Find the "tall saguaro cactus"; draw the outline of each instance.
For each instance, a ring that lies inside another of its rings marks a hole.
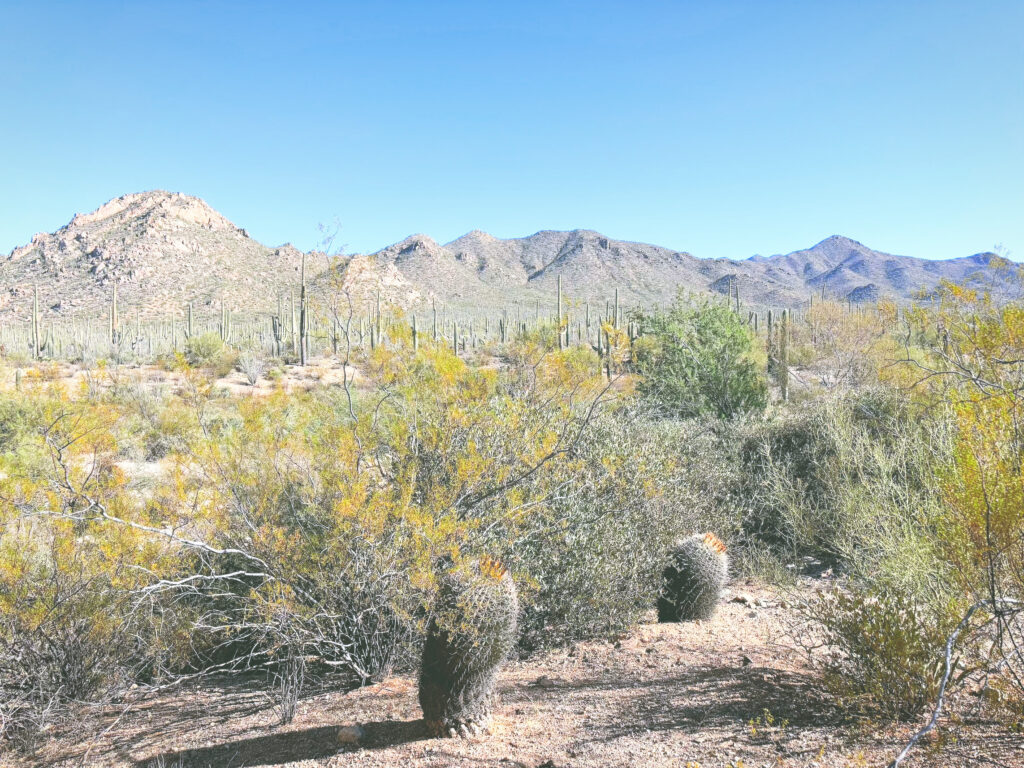
[[[561,278],[560,274],[557,278],[556,318],[555,319],[556,333],[558,337],[558,345],[560,350],[563,349],[562,322],[562,293]]]
[[[788,355],[789,317],[789,310],[785,308],[782,312],[779,330],[779,339],[778,346],[779,350],[778,369],[778,376],[782,401],[788,401],[789,395],[788,378],[789,380]]]
[[[115,282],[113,286],[113,290],[111,304],[109,321],[110,325],[109,331],[110,343],[115,346],[119,343],[119,326],[118,303],[118,296],[117,283]]]
[[[32,324],[32,347],[33,357],[37,359],[41,358],[41,348],[39,334],[39,312],[38,289],[38,285],[33,285]]]
[[[307,361],[307,301],[305,271],[306,256],[303,252],[301,263],[300,286],[299,350],[300,364],[305,366]]]

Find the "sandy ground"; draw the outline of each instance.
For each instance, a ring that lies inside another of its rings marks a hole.
[[[254,683],[201,687],[134,702],[130,709],[114,708],[94,718],[87,731],[95,735],[75,743],[68,735],[44,748],[30,764],[55,768],[86,765],[149,768],[377,766],[490,766],[510,768],[594,768],[608,766],[692,768],[818,767],[855,768],[886,765],[917,724],[877,728],[845,721],[822,695],[805,653],[794,650],[786,634],[794,625],[794,611],[772,590],[744,584],[729,591],[717,615],[707,623],[671,624],[645,623],[618,640],[589,642],[506,667],[501,678],[501,702],[490,734],[470,739],[428,739],[420,719],[415,678],[401,675],[353,692],[330,691],[304,698],[291,725],[278,727],[273,705]],[[1011,735],[984,721],[956,715],[943,729],[941,755],[933,738],[903,766],[1024,766],[1024,737]],[[338,737],[353,725],[364,731],[357,744],[341,744]]]
[[[161,388],[170,391],[181,391],[184,386],[184,377],[179,371],[170,371],[155,365],[129,365],[112,367],[109,373],[88,372],[77,365],[64,363],[44,363],[39,365],[9,366],[0,375],[0,391],[10,391],[16,388],[19,373],[24,387],[39,381],[45,384],[60,383],[71,396],[79,393],[90,378],[98,387],[105,388],[112,386],[112,376],[137,382],[147,389]],[[267,395],[281,387],[288,392],[308,390],[318,386],[343,386],[344,370],[340,361],[331,357],[310,358],[308,365],[285,365],[278,381],[262,375],[254,385],[250,385],[244,375],[236,370],[212,382],[214,389],[240,396]],[[354,367],[348,365],[348,378],[353,387],[366,387],[365,380]]]

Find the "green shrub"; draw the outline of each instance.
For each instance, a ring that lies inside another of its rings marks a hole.
[[[636,389],[642,396],[660,405],[667,413],[679,417],[690,417],[708,414],[728,419],[739,414],[763,410],[767,403],[767,391],[755,353],[753,333],[736,313],[724,305],[704,299],[685,301],[680,297],[669,309],[636,316],[643,335],[633,344],[633,362],[641,378]]]
[[[185,357],[190,366],[201,368],[210,369],[214,376],[220,378],[231,372],[235,365],[237,354],[214,332],[206,332],[189,338],[185,345]]]
[[[919,595],[930,590],[936,572],[942,573],[933,532],[942,507],[937,478],[949,449],[948,422],[942,413],[916,414],[906,399],[893,391],[876,390],[833,397],[778,412],[771,420],[740,426],[738,454],[742,526],[747,539],[768,544],[779,556],[791,560],[807,554],[870,579],[888,578]]]
[[[659,588],[665,555],[673,539],[697,526],[708,510],[702,500],[690,492],[689,472],[698,469],[679,456],[677,440],[697,426],[648,421],[644,411],[626,407],[619,412],[602,414],[592,425],[587,440],[578,447],[575,459],[560,482],[562,489],[543,509],[537,508],[518,536],[510,541],[495,540],[490,546],[502,547],[521,578],[522,613],[521,652],[569,644],[586,638],[611,636],[627,629],[651,609]]]

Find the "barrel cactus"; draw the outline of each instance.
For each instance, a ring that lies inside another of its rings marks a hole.
[[[511,576],[499,561],[486,558],[451,569],[443,576],[429,624],[423,654],[419,685],[419,700],[429,732],[436,736],[474,735],[486,729],[497,698],[495,683],[499,669],[516,642],[518,611],[517,591]]]
[[[663,572],[663,587],[657,603],[659,622],[672,622],[709,619],[713,615],[728,576],[728,560],[725,544],[712,533],[695,535],[681,540],[671,550],[668,563]]]

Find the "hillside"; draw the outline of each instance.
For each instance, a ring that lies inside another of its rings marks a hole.
[[[679,288],[728,294],[735,284],[746,305],[795,305],[819,294],[866,302],[885,297],[905,300],[943,280],[1003,280],[991,266],[1004,261],[990,253],[942,261],[891,255],[841,236],[832,236],[807,249],[783,255],[736,260],[707,259],[655,245],[617,240],[591,230],[543,231],[521,238],[501,239],[477,230],[443,245],[420,233],[374,253],[340,260],[337,272],[327,271],[324,254],[311,254],[307,268],[313,290],[346,288],[359,308],[373,300],[379,288],[384,302],[405,307],[436,301],[464,308],[508,306],[512,302],[550,301],[560,276],[566,295],[574,300],[606,301],[617,289],[623,303],[658,303],[670,300]],[[237,312],[274,310],[279,295],[297,288],[302,253],[288,244],[275,248],[262,245],[199,198],[155,190],[116,198],[90,214],[79,214],[54,234],[39,234],[0,260],[0,315],[27,317],[34,285],[39,287],[42,313],[69,316],[105,314],[115,283],[124,307],[154,318],[179,311],[191,300],[199,311],[218,309],[222,301]]]
[[[24,317],[30,309],[33,285],[38,285],[41,311],[74,316],[104,312],[115,284],[125,308],[139,307],[145,317],[182,311],[185,302],[194,301],[198,309],[225,301],[230,307],[266,309],[276,305],[277,290],[297,282],[302,254],[289,244],[276,248],[265,247],[198,198],[158,190],[127,195],[110,201],[92,213],[76,215],[69,223],[53,234],[38,233],[31,242],[0,259],[0,313]]]
[[[670,300],[680,286],[688,290],[728,293],[735,284],[746,304],[780,305],[801,303],[813,294],[868,302],[884,297],[907,300],[923,289],[932,289],[942,278],[960,282],[983,277],[995,255],[989,253],[949,260],[931,260],[880,253],[846,237],[832,236],[808,249],[788,254],[742,260],[706,259],[654,245],[616,240],[589,229],[566,232],[542,231],[524,238],[500,239],[476,230],[443,246],[423,235],[415,235],[372,255],[379,267],[394,268],[424,295],[456,303],[475,304],[543,299],[552,295],[560,275],[565,293],[578,300],[606,300],[618,287],[620,298],[625,302],[658,303]]]

